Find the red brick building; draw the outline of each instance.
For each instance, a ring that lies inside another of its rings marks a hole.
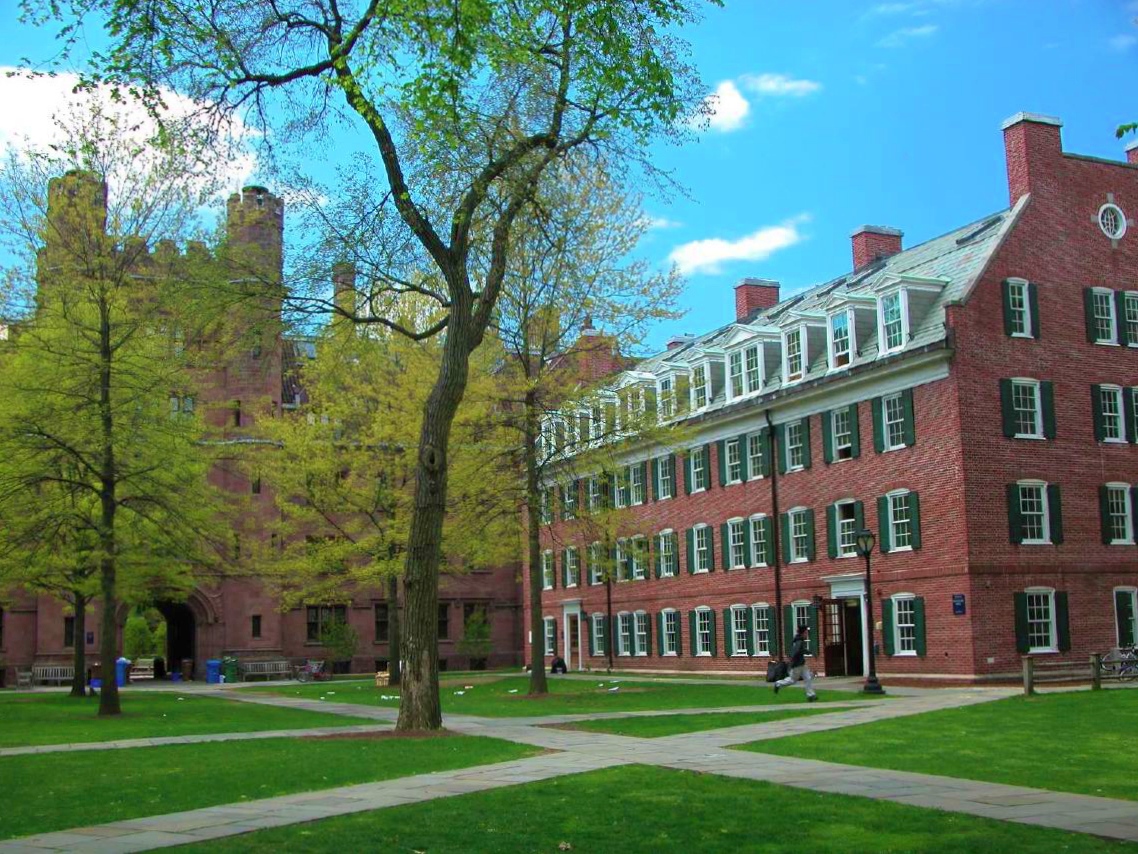
[[[574,668],[603,667],[611,644],[619,667],[675,670],[756,671],[783,646],[794,624],[811,623],[816,668],[830,674],[864,674],[869,655],[863,559],[856,554],[853,536],[865,526],[877,535],[871,564],[879,673],[980,679],[1015,672],[1026,653],[1085,662],[1089,653],[1136,642],[1138,554],[1135,543],[1138,466],[1138,149],[1130,145],[1127,164],[1063,152],[1058,119],[1020,113],[1003,125],[1010,207],[908,249],[899,230],[864,225],[853,233],[853,270],[781,301],[777,283],[747,279],[735,287],[735,321],[695,339],[678,339],[613,382],[614,396],[640,388],[660,417],[684,423],[685,447],[629,449],[613,473],[594,472],[561,484],[552,522],[543,530],[546,637]],[[629,510],[614,542],[591,542],[582,515],[608,500]],[[605,565],[613,566],[611,623],[606,602]],[[776,614],[775,559],[781,568],[782,615]],[[566,435],[590,436],[585,419]]]
[[[256,541],[269,541],[267,521],[276,513],[269,484],[251,483],[237,466],[218,465],[210,476],[215,485],[250,498],[252,509],[241,518],[239,546],[231,569],[198,585],[184,601],[155,602],[167,621],[167,655],[169,668],[176,671],[182,660],[193,660],[196,676],[203,677],[205,660],[230,655],[243,659],[289,659],[295,662],[325,655],[317,640],[322,623],[334,616],[348,620],[361,641],[350,668],[363,673],[388,666],[387,630],[391,604],[380,589],[350,591],[350,602],[317,602],[282,612],[277,597],[242,564]],[[316,355],[310,342],[283,337],[278,323],[263,323],[262,334],[243,338],[242,348],[231,351],[225,364],[206,376],[199,399],[171,398],[172,408],[196,410],[222,438],[238,443],[251,438],[258,412],[280,413],[303,403],[303,391],[296,382],[294,365]],[[470,658],[457,652],[466,621],[474,609],[484,609],[490,623],[492,651],[486,662],[490,667],[518,664],[521,644],[518,566],[506,566],[462,575],[445,575],[440,586],[439,624],[441,667],[469,668]],[[73,623],[63,603],[49,597],[6,590],[0,609],[0,684],[15,684],[14,671],[38,664],[71,664],[74,643],[86,643],[89,661],[97,661],[100,604],[96,601],[88,612],[86,638],[76,638]],[[264,188],[248,187],[227,201],[227,230],[233,258],[241,258],[241,268],[226,271],[237,287],[244,280],[279,284],[283,260],[284,204]],[[105,206],[105,189],[96,176],[73,172],[52,182],[51,203],[55,216],[72,199]],[[139,260],[140,272],[152,274],[178,255],[173,244],[159,244],[152,255],[143,252]],[[129,612],[123,607],[119,631]],[[274,307],[279,321],[279,300]],[[205,251],[197,245],[190,252]]]

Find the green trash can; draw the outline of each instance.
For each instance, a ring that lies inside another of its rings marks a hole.
[[[239,668],[238,659],[234,657],[224,657],[222,660],[222,672],[225,683],[235,683],[239,681]]]

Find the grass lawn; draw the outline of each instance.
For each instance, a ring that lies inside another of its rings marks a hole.
[[[1138,799],[1134,770],[1138,767],[1138,690],[1106,690],[1019,697],[963,708],[937,711],[917,716],[750,744],[740,749],[873,767],[919,772],[1115,798]]]
[[[416,851],[428,854],[573,851],[582,854],[618,851],[737,854],[746,850],[795,854],[826,852],[973,852],[1012,851],[1022,853],[1137,851],[1138,847],[1045,828],[1013,824],[868,799],[817,793],[754,781],[640,766],[626,766],[524,785],[269,830],[189,847],[201,851],[266,852]]]
[[[36,755],[0,758],[0,778],[13,784],[0,812],[0,839],[306,791],[511,760],[536,754],[540,749],[490,738],[461,736],[424,738],[298,738]]]
[[[122,715],[109,718],[97,718],[98,699],[92,698],[72,698],[64,694],[0,694],[0,747],[91,742],[197,734],[293,729],[375,723],[370,720],[244,703],[189,694],[184,696],[171,692],[139,692],[122,693]]]
[[[655,738],[700,731],[719,729],[747,724],[764,723],[825,712],[829,710],[803,707],[767,712],[738,712],[665,715],[593,720],[560,725],[568,729],[592,731],[642,738]]]
[[[528,676],[450,681],[441,690],[443,712],[493,717],[517,717],[619,711],[639,711],[696,708],[720,708],[768,704],[806,704],[805,695],[801,689],[783,691],[777,697],[769,687],[709,684],[692,685],[600,678],[593,680],[549,679],[550,695],[534,698],[527,697]],[[247,689],[308,698],[325,698],[330,701],[384,706],[397,709],[399,703],[398,688],[375,688],[373,682],[335,683],[330,692],[327,685],[303,684]],[[820,691],[820,702],[865,699],[864,695],[851,692]]]

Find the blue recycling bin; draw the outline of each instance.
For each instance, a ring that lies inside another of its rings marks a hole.
[[[120,688],[126,684],[127,672],[132,661],[124,657],[119,657],[115,663],[116,683]]]
[[[208,684],[219,684],[221,680],[221,661],[217,659],[210,659],[206,661],[206,680]]]

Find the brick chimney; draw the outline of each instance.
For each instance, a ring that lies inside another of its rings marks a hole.
[[[340,309],[350,314],[354,313],[356,305],[356,268],[349,262],[337,262],[332,269],[333,295],[334,304]]]
[[[1059,118],[1030,113],[1021,112],[1007,119],[1001,126],[1004,136],[1010,205],[1014,205],[1021,197],[1046,185],[1055,176],[1059,159],[1062,155],[1061,132],[1062,123]]]
[[[754,311],[771,308],[779,302],[780,284],[776,281],[748,277],[740,281],[735,287],[735,300],[736,322],[744,322]]]
[[[863,225],[851,232],[854,271],[858,270],[877,260],[895,255],[902,251],[902,242],[903,232],[895,228],[869,225]]]
[[[1133,140],[1125,146],[1125,151],[1128,164],[1138,165],[1138,140]]]
[[[677,349],[695,340],[695,336],[685,334],[671,337],[666,343],[666,350],[671,351]]]

